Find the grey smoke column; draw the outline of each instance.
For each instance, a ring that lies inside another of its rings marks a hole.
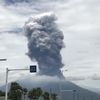
[[[62,58],[60,52],[63,47],[64,47],[64,43],[63,41],[64,37],[62,33],[63,32],[59,30],[57,25],[55,21],[57,20],[57,17],[51,12],[47,13],[46,13],[39,15],[34,16],[29,18],[29,20],[25,23],[24,30],[24,35],[27,37],[28,41],[28,52],[27,54],[31,60],[36,60],[38,63],[39,69],[39,73],[37,74],[42,75],[57,76],[60,77],[58,78],[63,77],[63,75],[60,70],[64,65],[61,60],[62,60]]]

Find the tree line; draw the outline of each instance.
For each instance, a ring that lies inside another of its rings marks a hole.
[[[23,100],[25,100],[26,96],[31,100],[38,100],[40,96],[41,98],[42,96],[43,100],[51,100],[49,99],[56,100],[57,98],[57,94],[55,93],[50,93],[46,91],[47,92],[43,92],[43,89],[42,91],[41,87],[32,88],[29,92],[27,88],[23,88],[20,84],[16,82],[12,82],[10,86],[10,89],[8,93],[8,99],[15,100],[22,100],[22,96],[23,98]],[[0,91],[0,96],[5,96],[5,92]]]

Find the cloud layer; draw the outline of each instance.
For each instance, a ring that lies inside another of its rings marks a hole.
[[[62,60],[65,65],[61,70],[66,70],[67,68],[68,72],[63,72],[63,73],[65,77],[69,77],[69,80],[73,80],[73,79],[78,81],[74,81],[74,82],[79,85],[86,85],[90,84],[92,88],[93,87],[99,86],[100,80],[99,81],[100,65],[100,56],[99,58],[100,52],[100,33],[99,35],[100,30],[99,25],[100,27],[100,19],[99,21],[100,15],[100,1],[98,0],[70,0],[64,1],[66,0],[60,1],[62,0],[53,1],[55,0],[46,1],[48,0],[38,0],[38,2],[36,2],[32,0],[34,3],[21,2],[17,2],[12,4],[4,3],[4,1],[0,1],[0,30],[0,57],[3,58],[8,58],[7,62],[0,62],[0,70],[4,72],[6,67],[13,68],[13,67],[18,68],[23,68],[23,66],[30,65],[30,63],[34,63],[30,61],[30,59],[24,54],[28,51],[27,48],[27,41],[25,37],[22,34],[24,24],[30,16],[34,16],[34,15],[50,11],[54,12],[58,18],[57,22],[58,24],[58,28],[62,30],[64,34],[64,40],[66,47],[66,49],[61,50]],[[3,81],[5,84],[5,80],[2,79],[2,83]]]

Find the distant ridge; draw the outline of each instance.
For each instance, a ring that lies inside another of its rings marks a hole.
[[[61,83],[62,90],[76,90],[75,94],[74,92],[74,98],[75,96],[74,100],[100,100],[100,95],[94,92],[92,92],[86,89],[80,87],[73,83],[72,82],[63,80]],[[59,97],[59,81],[46,82],[46,80],[43,81],[45,82],[40,82],[36,84],[34,81],[36,80],[33,80],[33,82],[30,80],[25,79],[23,80],[17,80],[18,83],[23,87],[29,88],[27,89],[29,90],[35,87],[40,87],[44,90],[42,91],[48,91],[49,93],[51,88],[52,92],[53,93],[57,93]],[[62,92],[62,100],[73,100],[73,92],[69,91],[71,92]],[[1,90],[5,91],[5,86],[1,86],[3,87],[0,87],[0,91]],[[9,82],[8,87],[10,87],[10,83]]]

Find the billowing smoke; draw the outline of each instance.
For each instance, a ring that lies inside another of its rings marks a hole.
[[[39,15],[34,16],[29,18],[29,19],[25,24],[24,29],[24,33],[28,40],[28,52],[27,54],[31,60],[36,60],[38,64],[39,69],[39,73],[37,74],[41,75],[58,76],[59,78],[64,76],[62,75],[64,74],[62,74],[60,69],[65,65],[62,62],[62,58],[60,52],[63,47],[64,47],[64,43],[63,41],[64,37],[62,33],[63,32],[59,30],[57,25],[55,21],[57,20],[57,17],[51,12],[47,13],[46,13]]]

